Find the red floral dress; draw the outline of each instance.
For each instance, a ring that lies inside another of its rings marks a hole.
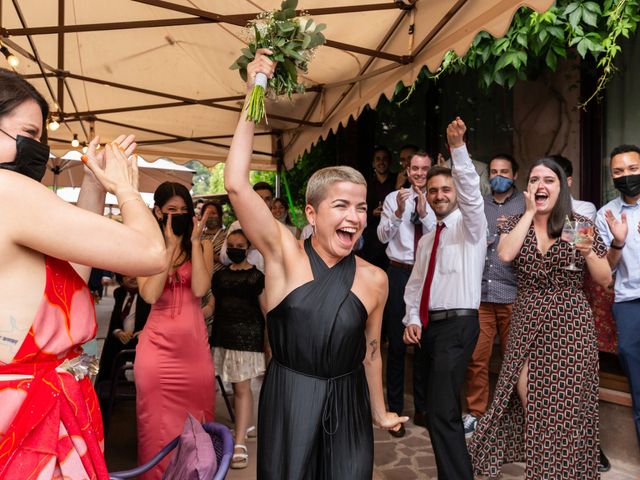
[[[81,345],[95,336],[97,327],[93,301],[87,286],[67,262],[46,257],[46,279],[44,295],[31,328],[11,364],[0,364],[0,479],[109,479],[103,455],[103,432],[98,401],[88,376],[79,381],[70,373],[57,367],[66,359],[71,359],[81,354]]]

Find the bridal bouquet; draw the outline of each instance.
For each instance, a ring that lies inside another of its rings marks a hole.
[[[326,28],[326,24],[316,24],[307,14],[296,15],[297,0],[283,0],[280,10],[264,12],[248,24],[247,29],[248,47],[242,49],[242,54],[230,68],[238,70],[243,80],[247,81],[247,66],[255,57],[256,50],[266,47],[274,53],[269,57],[278,63],[273,76],[270,80],[262,73],[257,74],[251,95],[244,108],[247,113],[246,119],[258,124],[265,116],[264,100],[267,85],[274,96],[287,95],[290,99],[293,93],[303,93],[305,89],[304,84],[298,82],[298,70],[306,73],[315,48],[325,43],[326,39],[321,32]]]

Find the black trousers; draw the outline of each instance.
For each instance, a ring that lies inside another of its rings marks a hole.
[[[472,467],[466,444],[461,415],[461,390],[463,386],[467,367],[473,353],[479,333],[479,322],[477,314],[430,322],[427,328],[422,330],[423,368],[425,373],[427,410],[427,425],[435,455],[438,473],[437,480],[473,480]]]
[[[410,275],[411,270],[399,268],[390,265],[387,270],[389,286],[389,292],[384,314],[387,328],[387,336],[389,343],[386,374],[387,397],[389,411],[394,412],[399,415],[403,414],[404,400],[405,358],[407,346],[403,341],[404,327],[402,320],[405,314],[404,291]],[[428,409],[425,397],[425,381],[422,355],[424,350],[414,347],[413,375],[414,407],[416,412],[424,412]]]

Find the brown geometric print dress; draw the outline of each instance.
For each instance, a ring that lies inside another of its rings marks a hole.
[[[544,255],[538,250],[533,223],[513,264],[517,275],[518,291],[514,305],[507,347],[494,398],[489,410],[480,420],[469,447],[475,474],[494,478],[499,476],[501,466],[506,463],[525,462],[527,480],[575,480],[599,479],[598,464],[598,371],[599,367],[596,332],[591,310],[583,291],[584,273],[587,267],[584,257],[576,251],[576,265],[583,270],[576,273],[565,269],[574,253],[573,246],[559,238]],[[525,412],[519,399],[516,387],[519,375],[526,360],[529,362],[527,408]],[[607,250],[594,226],[595,236],[593,250],[600,258],[607,254]],[[508,233],[514,228],[521,215],[508,218],[498,233]],[[592,223],[585,217],[573,215],[574,219]]]

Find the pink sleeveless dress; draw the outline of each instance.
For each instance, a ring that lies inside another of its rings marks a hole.
[[[88,376],[79,381],[72,374],[58,368],[64,360],[76,357],[82,353],[80,346],[95,336],[97,327],[93,300],[86,284],[68,263],[51,257],[45,257],[46,279],[44,294],[32,326],[11,363],[0,363],[0,479],[105,479],[109,479],[103,455],[103,430],[99,404]]]
[[[200,299],[194,296],[191,290],[191,262],[186,262],[177,269],[176,274],[168,279],[161,296],[152,308],[146,324],[139,338],[134,366],[134,374],[136,385],[138,444],[139,464],[146,463],[170,441],[181,433],[188,412],[203,423],[214,419],[215,398],[214,380],[215,374],[208,341],[208,337],[200,305]],[[169,460],[169,455],[163,462],[139,478],[147,480],[161,478]]]

